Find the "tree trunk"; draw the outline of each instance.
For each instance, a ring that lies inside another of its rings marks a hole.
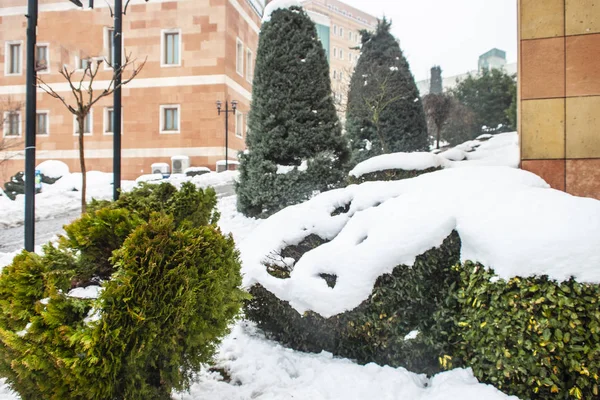
[[[79,129],[79,151],[80,167],[82,175],[81,201],[81,208],[82,214],[86,212],[87,208],[86,198],[87,186],[87,174],[85,162],[84,149],[84,126],[85,116],[83,117],[78,116],[77,121]]]
[[[441,131],[441,129],[440,127],[436,125],[436,129],[437,131],[436,135],[437,141],[437,147],[436,147],[439,151],[440,147]]]

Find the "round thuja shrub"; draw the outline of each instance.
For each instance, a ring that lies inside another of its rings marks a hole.
[[[361,363],[375,362],[381,365],[402,366],[416,372],[433,373],[440,371],[439,357],[446,353],[446,332],[453,324],[447,319],[436,320],[435,315],[450,306],[446,300],[458,281],[458,272],[452,268],[460,259],[460,238],[455,231],[438,247],[418,256],[413,266],[399,265],[389,274],[382,275],[376,282],[371,295],[355,309],[329,318],[324,318],[311,311],[301,315],[286,302],[279,299],[259,284],[249,289],[253,298],[245,303],[245,315],[259,326],[268,336],[294,349],[313,352],[327,351],[339,356],[354,359]],[[289,246],[280,253],[282,258],[290,257],[298,260],[302,255],[324,243],[323,239],[311,235],[297,245]],[[271,275],[285,280],[292,271],[277,265],[265,265]],[[322,276],[330,286],[335,285],[335,277]],[[414,338],[407,337],[410,333],[417,334]],[[447,309],[444,314],[452,311]]]
[[[451,298],[458,306],[458,312],[451,316],[455,327],[449,341],[453,345],[448,350],[453,359],[472,368],[476,377],[522,399],[600,399],[600,285],[579,283],[572,279],[565,282],[556,282],[545,277],[513,278],[507,281],[495,278],[494,272],[480,265],[467,263],[456,268],[460,273],[460,283]]]
[[[213,222],[219,217],[213,208],[216,201],[215,191],[204,191],[188,186],[179,191],[160,186],[144,187],[126,197],[122,203],[96,203],[91,211],[66,229],[67,236],[60,239],[58,245],[45,245],[43,255],[22,252],[0,274],[0,374],[23,399],[169,399],[172,391],[188,388],[193,373],[210,360],[220,340],[227,332],[227,327],[238,313],[245,295],[241,288],[240,263],[233,239],[222,235]],[[188,209],[185,215],[167,212],[175,205]],[[155,201],[162,196],[165,202]],[[151,208],[162,208],[150,213]]]

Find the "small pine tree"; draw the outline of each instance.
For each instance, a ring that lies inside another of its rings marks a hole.
[[[351,142],[354,163],[383,153],[424,151],[428,149],[428,138],[426,120],[418,90],[408,64],[396,40],[390,32],[391,24],[385,18],[379,22],[376,33],[362,31],[362,51],[352,78],[349,91],[346,129]]]
[[[315,25],[301,8],[295,6],[288,9],[279,9],[273,12],[271,19],[263,24],[260,35],[253,86],[253,100],[248,122],[249,130],[246,141],[248,151],[240,156],[240,180],[236,187],[238,198],[238,210],[248,216],[257,217],[266,217],[288,206],[310,198],[315,191],[323,191],[334,187],[344,179],[344,167],[349,155],[346,141],[342,134],[332,95],[328,64],[324,50],[317,36]]]

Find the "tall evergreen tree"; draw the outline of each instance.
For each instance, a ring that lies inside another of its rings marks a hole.
[[[472,133],[473,138],[483,133],[497,133],[515,130],[516,116],[516,78],[507,74],[503,71],[498,69],[484,69],[480,75],[469,75],[465,80],[461,81],[453,91],[454,96],[463,104],[472,110],[476,117],[476,131]]]
[[[428,149],[428,138],[426,120],[418,90],[408,64],[397,41],[390,32],[391,23],[384,18],[378,24],[376,32],[362,31],[362,51],[350,84],[346,124],[346,129],[351,142],[353,163],[384,153],[423,151]]]
[[[274,10],[269,20],[263,23],[259,39],[253,85],[253,99],[248,122],[247,151],[240,156],[240,180],[236,187],[238,198],[238,210],[248,216],[266,217],[290,205],[299,203],[311,197],[315,191],[323,191],[335,187],[344,177],[344,167],[349,155],[346,139],[342,135],[332,95],[329,68],[324,49],[318,38],[315,26],[302,8],[294,6],[287,9]]]
[[[435,66],[431,68],[430,89],[430,94],[443,94],[443,86],[442,71],[440,66]]]

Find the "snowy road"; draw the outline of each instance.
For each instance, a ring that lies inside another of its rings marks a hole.
[[[77,218],[81,214],[78,212],[74,212],[56,218],[37,221],[35,225],[36,234],[35,235],[35,245],[41,245],[48,242],[54,236],[62,231],[62,227]],[[7,253],[16,251],[24,247],[24,226],[22,225],[17,227],[0,229],[0,253]]]

